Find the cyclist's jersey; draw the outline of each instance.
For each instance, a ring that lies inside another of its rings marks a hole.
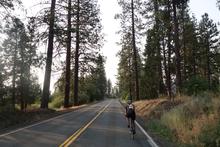
[[[136,116],[135,112],[135,108],[133,104],[130,104],[126,106],[126,115],[127,117],[132,119],[135,120]]]

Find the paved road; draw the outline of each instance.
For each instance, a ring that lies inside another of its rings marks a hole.
[[[125,118],[123,115],[123,109],[118,100],[106,100],[101,102],[75,111],[58,117],[49,121],[27,128],[21,130],[7,135],[0,136],[0,147],[57,147],[63,144],[65,141],[70,144],[69,146],[78,147],[150,147],[144,134],[138,129],[134,140],[131,141]],[[71,142],[66,141],[72,135]],[[95,115],[98,118],[94,119]],[[77,130],[79,134],[76,134]],[[90,121],[90,125],[88,124]]]

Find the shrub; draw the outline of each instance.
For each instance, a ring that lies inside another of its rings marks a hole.
[[[207,147],[219,147],[220,145],[220,120],[216,126],[211,125],[207,126],[205,126],[202,131],[202,132],[199,137],[199,141],[201,142],[202,146]]]
[[[151,120],[147,123],[147,127],[150,131],[151,132],[160,136],[164,138],[169,141],[174,140],[174,136],[171,130],[166,126],[162,124],[159,120],[155,119],[152,120]]]
[[[82,93],[79,93],[79,102],[77,103],[81,104],[90,103],[88,102],[93,100],[94,99],[90,99],[88,95],[84,92],[80,92]]]
[[[184,84],[184,93],[186,93],[188,95],[196,95],[201,92],[204,91],[208,90],[209,88],[208,83],[205,79],[198,76],[195,76],[191,78]]]
[[[63,95],[58,94],[54,94],[51,100],[50,107],[53,108],[61,108],[59,107],[63,106],[64,100]]]

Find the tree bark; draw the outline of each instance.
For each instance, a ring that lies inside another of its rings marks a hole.
[[[76,30],[76,45],[75,56],[75,60],[74,75],[74,104],[75,106],[78,105],[78,82],[79,80],[78,81],[79,65],[79,47],[80,41],[79,34],[80,36],[79,31],[79,23],[80,19],[79,21],[80,6],[80,2],[81,1],[77,0],[77,15]]]
[[[66,71],[65,75],[66,73],[65,79],[66,77],[65,82],[66,82],[65,85],[65,91],[64,106],[65,108],[69,106],[70,89],[70,70],[71,54],[71,0],[69,0],[68,3],[68,23],[67,38],[67,47],[66,62]]]
[[[48,104],[50,92],[50,87],[51,73],[53,53],[53,48],[54,32],[54,26],[55,12],[55,8],[56,0],[50,0],[52,1],[51,6],[50,14],[50,18],[49,35],[48,47],[47,54],[46,64],[45,75],[44,79],[43,92],[41,102],[41,108],[47,109],[48,108]]]
[[[18,42],[17,38],[18,40],[17,29],[16,31],[16,44],[14,53],[14,57],[13,61],[14,59],[13,63],[12,76],[12,109],[15,110],[15,102],[16,104],[15,99],[15,95],[16,91],[15,87],[16,77],[16,64],[17,54],[18,46]]]
[[[173,12],[174,28],[174,36],[175,34],[174,38],[175,46],[176,64],[176,82],[177,92],[180,92],[181,82],[181,59],[180,52],[179,37],[179,28],[177,16],[176,4],[176,0],[173,0],[172,3],[173,8]]]
[[[132,17],[132,41],[134,60],[135,77],[135,88],[136,100],[139,100],[139,75],[138,70],[137,55],[136,41],[135,38],[135,30],[134,15],[134,4],[133,0],[131,0]]]
[[[206,66],[207,70],[207,76],[208,86],[210,90],[211,88],[211,75],[210,62],[210,50],[209,46],[210,46],[207,38],[207,43],[206,52],[207,60],[206,58],[207,62],[207,68]]]
[[[185,12],[185,9],[184,4],[182,4],[181,11],[182,26],[182,43],[183,47],[182,45],[183,51],[183,71],[182,80],[185,81],[186,81],[188,77],[187,72],[187,58],[186,47],[186,43],[185,38],[186,40],[185,31],[185,14],[184,16]]]
[[[168,23],[168,31],[167,29],[168,43],[167,45],[168,49],[168,60],[167,58],[168,62],[168,69],[167,73],[168,72],[167,80],[168,92],[170,101],[172,97],[171,84],[171,49],[172,51],[171,46],[171,32],[172,30],[171,25],[172,24]],[[169,18],[168,22],[171,22],[171,12],[170,7],[170,3],[169,0],[167,5],[168,7],[168,16],[169,14],[168,18]]]
[[[155,41],[156,39],[156,43],[157,57],[157,69],[158,73],[157,71],[158,75],[158,97],[159,95],[159,94],[163,94],[164,92],[164,86],[163,79],[162,70],[162,66],[161,59],[162,61],[161,52],[160,42],[159,25],[159,13],[158,6],[159,8],[158,4],[158,0],[154,0],[153,3],[154,3],[154,7],[155,23],[156,37]]]

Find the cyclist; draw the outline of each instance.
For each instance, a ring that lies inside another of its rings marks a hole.
[[[131,132],[132,130],[134,134],[136,133],[135,130],[135,118],[136,120],[135,106],[133,105],[131,100],[128,100],[127,103],[126,108],[125,106],[126,111],[126,115],[128,123],[128,128],[131,128]]]

